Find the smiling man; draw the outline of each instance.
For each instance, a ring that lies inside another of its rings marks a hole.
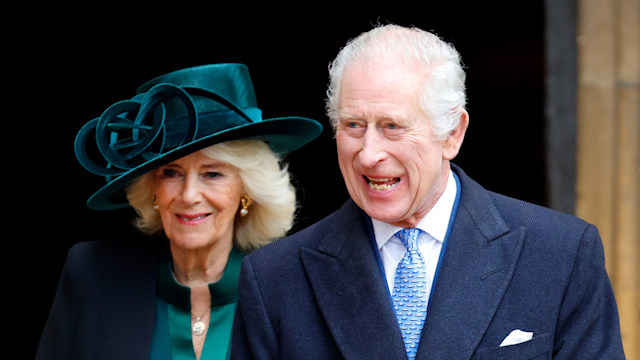
[[[416,64],[380,54],[373,59],[367,57],[353,62],[342,74],[338,103],[338,117],[335,123],[339,165],[352,200],[372,218],[402,227],[415,227],[434,205],[444,191],[449,175],[449,161],[456,156],[462,143],[468,122],[468,116],[461,104],[455,104],[458,118],[454,129],[446,136],[435,135],[431,128],[429,117],[425,112],[419,96],[425,86],[426,71]],[[464,93],[460,91],[459,98],[464,102]]]
[[[305,230],[256,251],[244,258],[240,281],[240,297],[235,318],[232,357],[236,359],[602,359],[624,359],[616,303],[605,268],[602,244],[596,228],[580,219],[485,190],[451,162],[461,148],[469,121],[466,105],[465,76],[457,50],[434,35],[419,29],[386,25],[362,34],[342,49],[331,65],[327,109],[335,134],[339,166],[351,198],[339,210]]]

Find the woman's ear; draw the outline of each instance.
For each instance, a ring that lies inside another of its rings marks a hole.
[[[458,125],[455,129],[450,132],[446,140],[444,140],[443,147],[443,158],[446,160],[453,160],[457,155],[462,145],[464,138],[469,122],[469,116],[466,110],[463,109],[460,114],[460,117]]]

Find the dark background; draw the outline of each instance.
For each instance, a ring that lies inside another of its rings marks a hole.
[[[95,212],[87,209],[84,201],[105,182],[87,172],[74,159],[73,142],[78,129],[116,101],[132,98],[137,86],[154,77],[180,68],[218,62],[240,62],[249,65],[263,117],[298,115],[316,119],[326,127],[322,137],[286,158],[300,191],[302,209],[295,230],[311,224],[338,208],[348,197],[338,168],[334,142],[324,109],[328,64],[347,40],[371,28],[372,24],[389,22],[407,26],[414,25],[434,32],[457,47],[467,68],[468,107],[470,124],[462,150],[455,162],[488,189],[545,206],[544,111],[544,10],[542,1],[499,1],[487,2],[452,0],[445,2],[428,1],[372,7],[368,2],[334,5],[301,5],[284,7],[220,6],[203,8],[186,4],[143,11],[95,5],[92,9],[55,7],[38,9],[38,13],[26,12],[6,43],[4,85],[11,95],[2,100],[9,115],[5,118],[0,141],[5,173],[2,180],[3,212],[2,310],[9,313],[9,333],[17,337],[5,346],[26,352],[25,358],[32,358],[52,300],[68,248],[79,241],[118,237],[134,231],[130,224],[132,211]]]

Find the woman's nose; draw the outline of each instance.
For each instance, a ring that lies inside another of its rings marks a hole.
[[[203,198],[201,186],[203,185],[198,181],[197,175],[190,175],[185,176],[185,180],[184,182],[181,196],[184,202],[190,204],[196,204],[200,202]]]

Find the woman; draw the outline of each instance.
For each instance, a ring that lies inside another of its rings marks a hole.
[[[237,292],[237,279],[243,254],[284,235],[292,225],[295,208],[295,195],[286,166],[281,164],[280,157],[313,140],[322,130],[321,125],[311,119],[291,117],[262,120],[247,68],[239,64],[217,64],[181,70],[161,76],[144,84],[133,99],[116,103],[81,129],[76,139],[75,148],[77,159],[87,170],[107,178],[108,183],[88,200],[89,207],[100,211],[131,205],[138,214],[136,225],[143,232],[152,236],[123,241],[80,242],[70,250],[51,311],[38,348],[37,359],[86,359],[219,359],[228,357]]]

